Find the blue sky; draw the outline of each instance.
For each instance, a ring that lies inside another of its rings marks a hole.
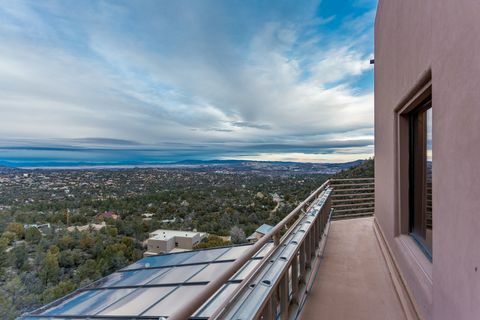
[[[72,1],[0,1],[0,162],[21,165],[85,163],[151,163],[195,159],[240,159],[327,162],[347,161],[373,155],[373,70],[369,62],[373,55],[373,27],[376,4],[374,0],[274,1]]]

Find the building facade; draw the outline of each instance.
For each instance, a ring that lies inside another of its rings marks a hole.
[[[413,305],[422,319],[480,319],[480,211],[480,12],[480,2],[472,0],[379,0],[375,25],[375,224],[385,239]]]
[[[147,241],[147,251],[145,254],[146,256],[159,254],[166,253],[170,252],[175,249],[192,250],[206,235],[205,233],[184,231],[171,230],[167,230],[159,229],[149,234],[149,238]]]

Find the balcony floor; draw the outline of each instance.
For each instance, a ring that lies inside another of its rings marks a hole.
[[[373,217],[334,221],[331,225],[326,247],[315,282],[300,316],[302,320],[323,319],[352,319],[385,320],[407,319],[396,292],[373,228]]]

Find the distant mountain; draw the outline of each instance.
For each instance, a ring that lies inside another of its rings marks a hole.
[[[187,167],[193,170],[206,171],[229,172],[246,172],[272,174],[284,174],[288,175],[295,174],[334,174],[343,170],[360,165],[366,160],[360,160],[344,163],[311,163],[293,162],[271,161],[230,160],[209,160],[205,161],[199,160],[185,160],[167,165],[162,165],[162,167]]]
[[[159,163],[155,164],[133,163],[110,164],[74,163],[57,162],[49,163],[31,163],[17,167],[7,162],[0,162],[0,172],[8,170],[31,169],[46,169],[50,170],[61,169],[73,169],[77,170],[88,169],[121,169],[144,168],[173,168],[205,172],[234,173],[253,173],[274,175],[278,174],[283,175],[308,174],[334,174],[363,164],[366,160],[359,160],[343,163],[313,163],[293,162],[271,161],[231,160],[197,160],[191,159],[170,163]]]

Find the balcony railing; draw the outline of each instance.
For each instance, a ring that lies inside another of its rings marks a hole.
[[[342,179],[328,180],[300,204],[268,233],[253,245],[212,281],[182,309],[167,318],[171,320],[196,319],[195,315],[210,298],[260,250],[269,242],[274,242],[274,249],[270,251],[226,300],[219,306],[210,319],[295,319],[303,306],[313,282],[325,246],[330,223],[332,216],[339,218],[373,215],[374,191],[374,179]]]
[[[330,179],[330,185],[334,191],[332,198],[332,207],[334,211],[333,219],[349,218],[373,215],[375,198],[374,191],[374,178],[352,178],[350,179]]]

